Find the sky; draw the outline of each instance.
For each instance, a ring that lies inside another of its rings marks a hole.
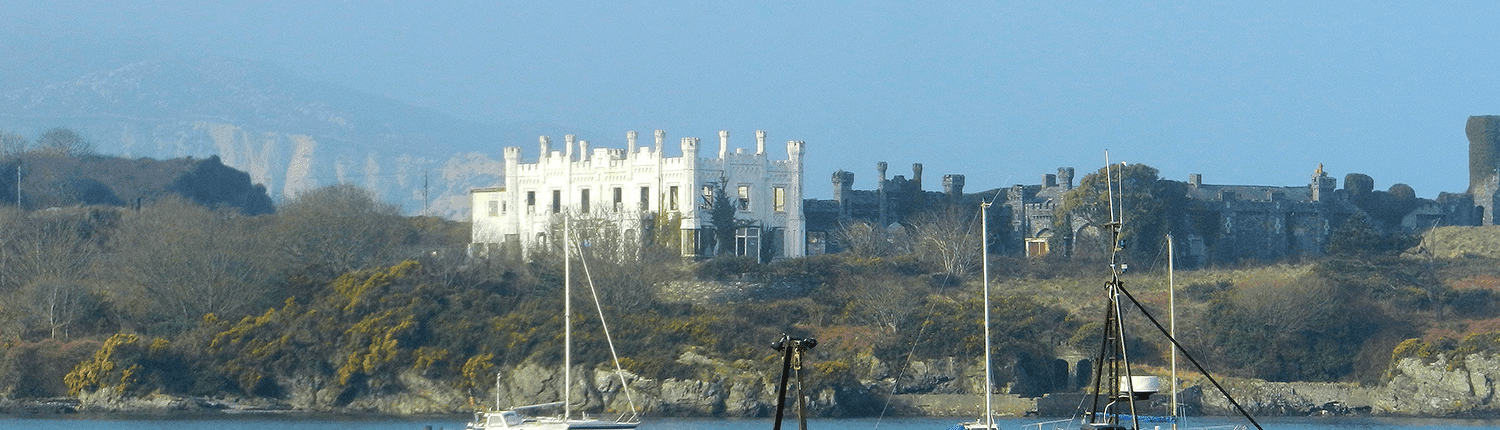
[[[311,79],[387,97],[471,121],[495,124],[544,123],[575,129],[594,146],[624,148],[626,131],[666,130],[669,143],[691,135],[715,146],[719,130],[729,130],[733,147],[754,148],[754,130],[767,131],[771,155],[783,158],[787,139],[807,142],[805,190],[809,197],[829,198],[833,171],[852,171],[857,189],[875,188],[876,162],[889,162],[888,176],[911,175],[911,163],[923,163],[926,188],[937,191],[943,174],[966,174],[968,192],[1040,181],[1063,165],[1077,168],[1079,178],[1110,160],[1151,165],[1166,179],[1184,180],[1196,172],[1209,184],[1304,186],[1320,164],[1342,184],[1345,173],[1368,173],[1380,190],[1405,182],[1426,198],[1467,189],[1467,143],[1463,126],[1470,115],[1500,114],[1500,2],[1004,2],[848,2],[292,1],[19,1],[6,5],[9,31],[40,34],[97,35],[166,44],[188,52],[267,61]],[[535,142],[470,142],[461,148],[500,158],[501,146],[520,145],[534,157]]]

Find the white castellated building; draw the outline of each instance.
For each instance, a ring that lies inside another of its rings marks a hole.
[[[549,136],[540,137],[540,155],[535,163],[522,163],[520,147],[504,147],[505,178],[503,186],[471,190],[472,251],[480,253],[508,244],[525,251],[550,242],[565,213],[577,220],[604,220],[631,240],[650,228],[655,214],[676,214],[681,220],[680,248],[686,257],[712,254],[713,230],[706,198],[720,182],[736,210],[736,218],[752,226],[737,227],[735,244],[719,249],[764,259],[805,256],[806,225],[803,216],[803,141],[787,141],[787,160],[772,160],[766,151],[766,133],[758,130],[755,152],[729,148],[729,133],[721,130],[717,158],[701,157],[698,137],[681,138],[681,157],[664,157],[665,132],[656,130],[654,147],[637,146],[637,132],[627,133],[627,149],[589,147],[589,143],[566,135],[564,151],[553,150]]]

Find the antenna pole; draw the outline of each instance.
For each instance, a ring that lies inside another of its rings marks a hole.
[[[570,276],[571,272],[569,252],[569,230],[570,218],[568,212],[564,210],[563,219],[564,217],[563,235],[561,243],[565,269],[564,304],[565,353],[564,366],[564,403],[563,407],[564,413],[564,420],[570,419],[571,405],[571,287]]]
[[[1116,214],[1114,196],[1114,180],[1112,176],[1111,168],[1112,166],[1110,162],[1107,150],[1105,151],[1106,167],[1106,174],[1107,194],[1109,205],[1109,221],[1113,222],[1117,221]]]

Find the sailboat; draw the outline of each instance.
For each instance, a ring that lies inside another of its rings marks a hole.
[[[476,412],[474,420],[467,425],[467,430],[492,430],[507,429],[532,430],[598,429],[604,430],[623,429],[635,429],[640,423],[631,399],[631,413],[622,415],[612,420],[593,418],[581,413],[578,417],[573,417],[571,405],[571,268],[570,252],[573,247],[569,227],[569,219],[565,215],[563,232],[564,286],[564,360],[563,401],[502,409],[500,405],[500,375],[497,373],[495,407],[487,411]],[[595,291],[594,300],[600,319],[625,395],[629,398],[629,389],[609,334],[607,325],[604,321],[602,308]],[[548,409],[562,407],[561,415],[530,417],[530,411]],[[584,272],[588,273],[587,262],[582,260],[581,252],[577,254],[584,263]],[[590,275],[589,284],[592,292],[594,286]]]
[[[1158,377],[1133,374],[1129,362],[1122,318],[1126,305],[1131,305],[1147,318],[1171,342],[1173,349],[1173,415],[1176,416],[1175,387],[1175,373],[1176,353],[1180,351],[1227,400],[1243,416],[1257,429],[1263,429],[1246,410],[1186,351],[1169,330],[1163,327],[1139,301],[1126,289],[1121,276],[1128,267],[1118,259],[1124,246],[1121,240],[1123,209],[1117,212],[1114,194],[1115,182],[1109,175],[1111,167],[1106,153],[1106,171],[1109,190],[1110,220],[1105,226],[1110,232],[1113,246],[1110,257],[1111,278],[1106,284],[1107,303],[1100,348],[1093,374],[1093,396],[1084,415],[1080,430],[1139,430],[1142,423],[1151,420],[1138,413],[1137,402],[1145,401],[1161,389]],[[1168,282],[1175,283],[1175,277]]]
[[[984,390],[985,400],[982,416],[973,421],[960,423],[954,426],[955,429],[968,430],[998,430],[995,424],[992,403],[993,385],[990,340],[989,270],[988,259],[987,209],[992,203],[990,202],[981,202],[981,233],[983,292],[983,323],[985,378]]]

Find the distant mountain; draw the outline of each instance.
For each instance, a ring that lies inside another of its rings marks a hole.
[[[73,61],[72,57],[90,56],[93,51],[60,49],[55,57],[35,55],[22,59],[37,66],[10,64],[21,72],[0,72],[0,130],[34,138],[49,127],[68,127],[93,140],[102,154],[163,159],[219,155],[225,165],[248,172],[253,182],[264,185],[273,200],[281,202],[313,187],[341,182],[354,183],[376,191],[385,201],[401,205],[407,214],[426,213],[455,219],[466,217],[468,190],[501,184],[503,162],[498,159],[501,146],[518,144],[525,134],[517,129],[473,123],[380,97],[302,78],[275,66],[242,60],[212,57],[176,57],[142,54],[143,59],[131,60],[119,53]],[[494,148],[483,152],[461,152],[455,148]],[[22,52],[13,45],[0,47],[0,53]],[[56,66],[59,61],[74,67]]]

